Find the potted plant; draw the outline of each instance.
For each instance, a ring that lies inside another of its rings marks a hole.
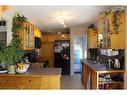
[[[12,40],[10,44],[9,44],[5,50],[5,60],[8,66],[8,68],[9,72],[7,73],[14,74],[15,72],[14,67],[15,69],[15,64],[17,63],[22,59],[23,53],[21,49],[22,46],[21,39],[19,32],[22,28],[23,30],[23,24],[26,20],[26,17],[22,16],[21,16],[18,14],[14,16],[12,23]]]
[[[5,62],[7,63],[9,72],[7,73],[14,74],[15,72],[15,64],[17,63],[22,59],[23,53],[21,50],[16,49],[16,47],[11,43],[10,43],[5,50]]]

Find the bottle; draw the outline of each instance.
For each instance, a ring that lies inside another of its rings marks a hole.
[[[27,56],[25,59],[26,64],[27,63],[29,63],[28,58]]]
[[[111,69],[111,64],[112,60],[109,59],[108,62],[108,69]]]

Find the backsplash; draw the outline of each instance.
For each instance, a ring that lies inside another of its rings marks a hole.
[[[95,59],[95,61],[98,56],[100,61],[101,59],[102,63],[109,65],[108,64],[109,61],[107,60],[112,60],[112,62],[114,62],[116,58],[117,59],[118,59],[120,63],[120,69],[125,69],[125,50],[123,49],[113,50],[109,49],[111,50],[107,49],[102,49],[104,50],[100,49],[88,49],[88,59]],[[110,67],[115,68],[113,66]]]
[[[31,62],[37,62],[38,61],[39,53],[38,49],[34,50],[32,50],[24,51],[24,55],[23,59],[24,61],[24,58],[28,57],[28,61]]]

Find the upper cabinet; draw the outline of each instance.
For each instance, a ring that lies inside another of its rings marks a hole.
[[[34,36],[40,38],[42,37],[42,34],[39,28],[35,27],[34,28]]]
[[[55,36],[55,40],[70,40],[70,34],[56,34]]]
[[[41,41],[44,42],[54,42],[54,34],[46,34],[42,35]]]
[[[92,28],[89,28],[88,31],[87,35],[88,33],[88,48],[98,48],[98,34],[97,30],[93,30]]]
[[[24,28],[21,30],[20,29],[20,33],[21,37],[20,35],[22,42],[22,50],[31,50],[35,48],[35,37],[37,37],[41,38],[41,34],[40,30],[30,23],[28,22],[24,22],[23,25]]]
[[[70,40],[70,34],[44,34],[43,36],[42,34],[41,41],[44,42],[54,42],[56,40]]]
[[[119,26],[119,30],[117,34],[117,31],[113,30],[111,35],[110,37],[111,41],[111,48],[114,49],[126,49],[126,40],[125,42],[126,38],[126,31],[125,27],[126,29],[125,24],[125,13],[122,13],[120,17]],[[113,29],[113,27],[111,28]]]
[[[125,34],[125,13],[120,13],[118,17],[114,15],[114,13],[110,14],[104,18],[98,23],[100,23],[98,27],[99,29],[100,27],[99,33],[98,31],[98,36],[99,42],[98,40],[98,45],[100,48],[109,49],[124,49],[126,48],[125,37],[126,37]]]
[[[103,42],[102,47],[105,48],[111,48],[111,41],[110,36],[112,33],[112,14],[109,15],[102,20],[102,28],[103,26],[102,31]]]

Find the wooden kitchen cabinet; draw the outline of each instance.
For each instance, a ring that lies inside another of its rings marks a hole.
[[[47,43],[43,42],[42,45],[40,52],[41,50],[41,56],[43,59],[42,60],[46,59],[47,61],[48,59],[48,64],[50,68],[54,67],[54,43],[52,42],[45,42]]]
[[[24,22],[23,24],[23,28],[24,29],[20,30],[20,34],[22,45],[22,50],[31,50],[35,49],[35,37],[41,38],[41,33],[40,29],[36,27],[30,23],[28,22]]]
[[[55,40],[70,40],[70,34],[56,34],[55,36]]]
[[[26,89],[24,90],[29,89],[60,89],[60,76],[56,75],[45,75],[35,76],[37,75],[33,76],[35,75],[31,76],[25,76],[23,75],[19,76],[13,75],[13,77],[11,76],[12,77],[8,76],[1,76],[0,81],[0,89]]]
[[[34,27],[34,37],[36,37],[41,38],[42,36],[41,30],[35,26]]]
[[[52,34],[44,34],[43,36],[42,34],[41,41],[44,42],[54,42],[55,38],[56,37]]]
[[[101,63],[101,65],[99,64],[92,64],[86,61],[87,62],[82,61],[82,71],[83,69],[82,73],[83,71],[82,80],[84,85],[86,89],[124,89],[124,82],[125,84],[124,79],[125,70],[119,70],[107,69],[105,68],[104,70],[104,65],[103,68],[99,68],[103,65]],[[107,78],[108,80],[106,80],[106,77],[104,76],[110,76],[110,80],[109,79],[109,77]]]
[[[40,60],[46,60],[44,59],[48,60],[49,66],[50,67],[54,67],[54,42],[57,40],[70,40],[70,34],[62,34],[65,36],[62,37],[61,33],[60,35],[58,34],[43,34],[41,38],[42,44],[42,48],[41,46],[40,52],[42,59]]]
[[[112,14],[110,14],[102,20],[102,25],[103,23],[102,28],[103,26],[102,30],[103,28],[102,33],[103,39],[102,42],[103,40],[102,48],[106,49],[111,48],[111,38],[110,37],[113,32],[112,25]]]
[[[112,33],[110,37],[111,39],[111,48],[114,49],[126,49],[126,29],[125,24],[126,26],[125,21],[125,13],[122,13],[122,14],[120,18],[120,24],[121,22],[120,26],[120,30],[118,34],[113,33],[113,35]]]
[[[88,31],[88,48],[98,48],[98,35],[97,31],[92,29],[91,27]]]
[[[122,13],[122,14],[119,21],[120,21],[119,31],[120,30],[117,34],[113,28],[113,22],[112,24],[113,20],[113,14],[114,13],[110,14],[106,17],[102,19],[102,25],[103,23],[102,28],[103,26],[102,30],[103,40],[102,39],[103,43],[102,48],[107,49],[125,49],[126,47],[126,40],[125,42],[126,38],[126,34],[125,30],[126,32],[125,27],[125,13]],[[99,32],[101,32],[100,30]]]
[[[20,29],[20,35],[22,36],[20,36],[22,40],[22,49],[25,50],[30,50],[34,49],[34,29],[30,23],[26,22],[23,24],[23,28],[24,27],[21,31]]]
[[[0,78],[0,89],[14,89],[18,88],[18,81],[19,83],[18,78],[11,77],[5,76],[4,76]]]
[[[42,35],[41,38],[41,42],[43,42],[43,43],[47,41],[47,36],[46,35]]]
[[[47,42],[54,42],[55,40],[54,36],[55,38],[54,34],[48,34],[50,35],[46,35],[47,39]]]

